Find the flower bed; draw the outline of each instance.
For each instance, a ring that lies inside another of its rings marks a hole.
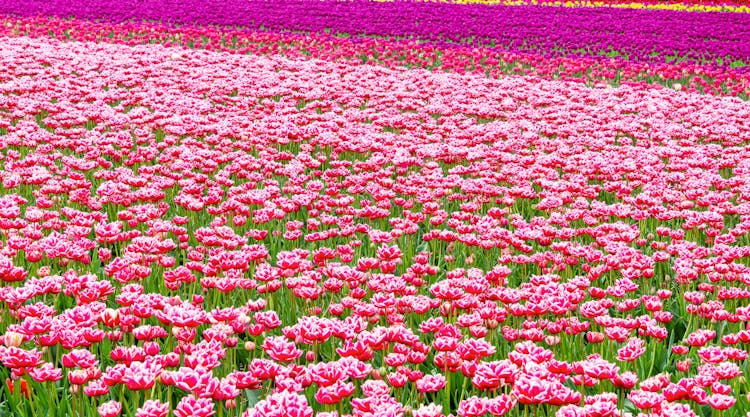
[[[0,35],[0,365],[0,415],[184,417],[501,416],[742,416],[750,406],[747,369],[749,248],[750,106],[740,96],[747,93],[747,74],[718,67],[561,58],[396,40],[340,38],[325,34],[299,34],[33,18],[5,17]],[[721,79],[713,95],[700,94],[691,73]],[[563,77],[576,66],[605,74]],[[647,84],[648,76],[668,78],[671,89]],[[613,67],[625,82],[607,86]],[[532,75],[516,74],[507,62]]]
[[[209,27],[189,28],[184,27],[170,28],[146,24],[121,24],[115,25],[76,20],[64,20],[45,18],[5,18],[0,27],[0,34],[11,36],[50,37],[64,40],[113,43],[126,45],[159,44],[243,54],[276,54],[295,59],[317,58],[329,61],[383,65],[390,68],[420,68],[449,72],[482,74],[494,78],[510,75],[520,75],[582,82],[590,86],[630,84],[634,85],[653,84],[686,91],[718,95],[738,96],[747,99],[750,94],[750,75],[746,72],[708,65],[633,63],[609,58],[547,58],[534,54],[524,54],[461,46],[437,47],[412,41],[338,37],[325,34],[297,34],[218,29]]]
[[[545,56],[609,56],[637,62],[664,63],[683,61],[689,63],[711,63],[727,67],[747,67],[750,60],[750,13],[687,13],[679,11],[600,8],[554,8],[531,6],[504,7],[487,5],[400,1],[396,2],[295,0],[256,1],[186,0],[167,2],[160,0],[124,0],[103,2],[99,0],[67,0],[63,1],[31,0],[20,3],[14,0],[0,1],[0,13],[31,17],[40,15],[77,18],[118,23],[143,20],[168,24],[235,26],[272,31],[332,32],[352,36],[370,36],[404,38],[426,41],[439,45],[468,44],[474,46],[488,46],[514,52],[531,52]]]

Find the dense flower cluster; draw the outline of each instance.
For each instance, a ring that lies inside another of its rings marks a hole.
[[[718,410],[747,408],[742,380],[750,335],[747,330],[747,172],[750,108],[740,99],[634,87],[591,89],[579,83],[466,75],[172,48],[52,41],[23,37],[3,40],[0,92],[3,196],[0,200],[2,339],[0,358],[6,371],[5,406],[18,415],[37,415],[44,405],[79,416],[96,407],[101,415],[174,416],[379,415],[618,415],[622,412],[691,416],[703,404]]]
[[[525,54],[457,46],[437,47],[412,41],[369,38],[345,38],[322,34],[293,34],[221,29],[209,27],[187,28],[183,27],[169,28],[151,24],[128,24],[114,25],[70,19],[39,18],[4,18],[0,24],[0,34],[9,36],[52,37],[56,39],[136,45],[160,43],[169,46],[180,46],[186,49],[200,48],[231,53],[272,55],[276,54],[295,59],[313,58],[355,64],[375,64],[393,68],[421,68],[451,72],[481,74],[494,78],[510,75],[536,76],[548,80],[555,79],[584,82],[588,85],[657,84],[680,90],[718,95],[738,96],[747,99],[750,95],[750,73],[731,70],[721,67],[681,63],[673,64],[656,64],[631,62],[607,58],[548,58],[535,54]]]
[[[746,0],[706,6],[735,8],[738,13],[676,12],[705,6],[698,2],[640,3],[647,11],[618,0],[601,5],[546,2],[499,6],[445,2],[256,2],[118,1],[1,2],[0,43],[0,415],[101,417],[487,417],[491,416],[622,417],[743,416],[750,407],[748,348],[750,341],[750,114]],[[654,51],[628,24],[647,34],[658,19],[665,19]],[[542,30],[541,9],[558,25],[556,30]],[[603,52],[629,51],[630,57],[598,57]],[[684,62],[664,62],[668,50]],[[504,38],[504,47],[483,45]]]
[[[653,9],[698,12],[750,12],[750,2],[746,0],[721,1],[717,2],[700,0],[641,0],[637,1],[627,0],[569,0],[565,1],[561,0],[438,0],[444,2],[463,4],[480,4],[514,6],[525,5],[560,7],[600,7],[643,9]]]
[[[416,39],[440,46],[457,44],[498,48],[514,52],[531,52],[548,57],[595,56],[605,55],[637,62],[663,63],[680,60],[691,63],[707,62],[726,67],[749,66],[750,59],[750,13],[686,13],[681,11],[616,8],[555,8],[530,5],[498,7],[480,4],[462,4],[410,1],[381,2],[365,0],[339,1],[304,0],[237,0],[230,2],[222,0],[179,0],[168,2],[161,0],[64,0],[51,2],[46,0],[2,0],[0,4],[0,13],[29,17],[40,15],[77,18],[118,23],[138,20],[184,25],[214,25],[276,31],[332,32],[342,34]]]

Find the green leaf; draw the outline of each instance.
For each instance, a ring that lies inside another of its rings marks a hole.
[[[261,390],[245,390],[245,395],[247,399],[248,404],[248,408],[251,408],[255,406],[261,399]]]

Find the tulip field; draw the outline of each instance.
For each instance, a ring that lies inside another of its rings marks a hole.
[[[746,417],[750,411],[750,0],[723,1],[381,0],[0,0],[0,416],[105,417]]]

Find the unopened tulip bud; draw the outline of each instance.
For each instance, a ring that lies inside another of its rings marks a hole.
[[[439,310],[442,316],[449,316],[453,309],[452,303],[448,301],[444,301],[440,306]]]
[[[4,342],[5,346],[10,347],[16,347],[20,346],[23,342],[24,336],[16,332],[10,331],[5,334],[4,338]]]
[[[677,361],[676,365],[676,369],[681,372],[688,372],[690,368],[691,364],[691,360],[687,359],[682,361]]]
[[[107,308],[100,314],[100,318],[103,324],[108,327],[116,327],[119,323],[120,319],[119,318],[119,311],[111,308]]]
[[[20,387],[22,395],[27,398],[31,397],[30,396],[30,390],[28,386],[27,380],[23,379],[21,379],[20,383]]]
[[[160,352],[160,347],[158,343],[154,342],[148,342],[144,343],[144,350],[148,356],[155,356],[159,354]]]
[[[240,313],[237,317],[237,321],[243,324],[246,324],[250,322],[251,320],[251,319],[248,315],[244,313]]]

